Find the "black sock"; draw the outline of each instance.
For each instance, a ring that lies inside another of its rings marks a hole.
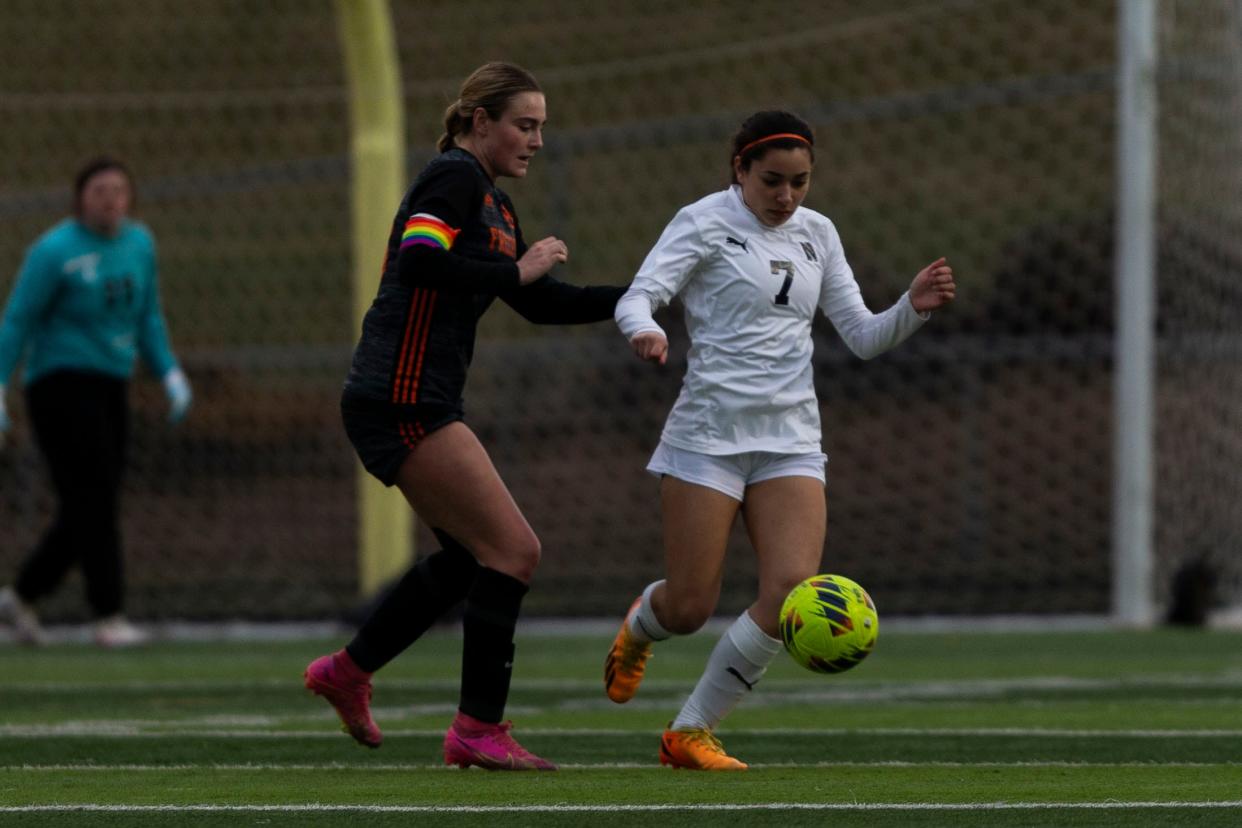
[[[466,597],[480,567],[468,550],[441,530],[432,529],[444,547],[420,561],[410,569],[383,599],[346,648],[351,658],[364,672],[374,672],[400,654],[432,626],[444,613]]]
[[[527,585],[513,577],[493,569],[481,566],[467,598],[463,622],[463,647],[461,693],[459,707],[462,712],[484,722],[499,723],[503,717],[509,690],[514,652],[514,632],[522,600],[528,589]]]

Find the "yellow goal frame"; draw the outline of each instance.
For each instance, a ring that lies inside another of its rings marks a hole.
[[[336,10],[349,90],[351,180],[352,270],[353,319],[358,327],[373,298],[394,210],[402,197],[405,177],[403,100],[392,15],[387,0],[336,0]],[[412,512],[398,491],[386,489],[359,466],[357,470],[358,557],[359,593],[368,597],[405,570],[413,560]]]

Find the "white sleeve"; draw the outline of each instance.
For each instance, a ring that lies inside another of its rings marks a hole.
[[[871,359],[898,345],[920,328],[930,315],[916,313],[909,299],[908,292],[903,294],[895,304],[880,314],[873,314],[865,304],[834,227],[819,297],[819,306],[851,351],[861,359]]]
[[[693,217],[686,209],[681,209],[666,227],[655,245],[649,252],[629,288],[617,304],[614,317],[622,333],[629,339],[642,332],[664,332],[653,317],[654,311],[666,304],[680,292],[704,256],[705,247],[698,227]]]

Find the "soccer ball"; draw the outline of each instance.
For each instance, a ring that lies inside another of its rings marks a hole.
[[[865,590],[857,583],[840,575],[820,574],[805,580],[793,589],[783,603],[779,620],[781,638],[787,651],[798,664],[812,671],[824,673],[839,673],[854,667],[872,651],[878,635],[878,616],[873,602]]]

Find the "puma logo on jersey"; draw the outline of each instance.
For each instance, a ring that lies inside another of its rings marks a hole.
[[[739,241],[731,236],[726,236],[726,243],[741,247],[743,250],[748,252],[747,241],[743,240]]]

